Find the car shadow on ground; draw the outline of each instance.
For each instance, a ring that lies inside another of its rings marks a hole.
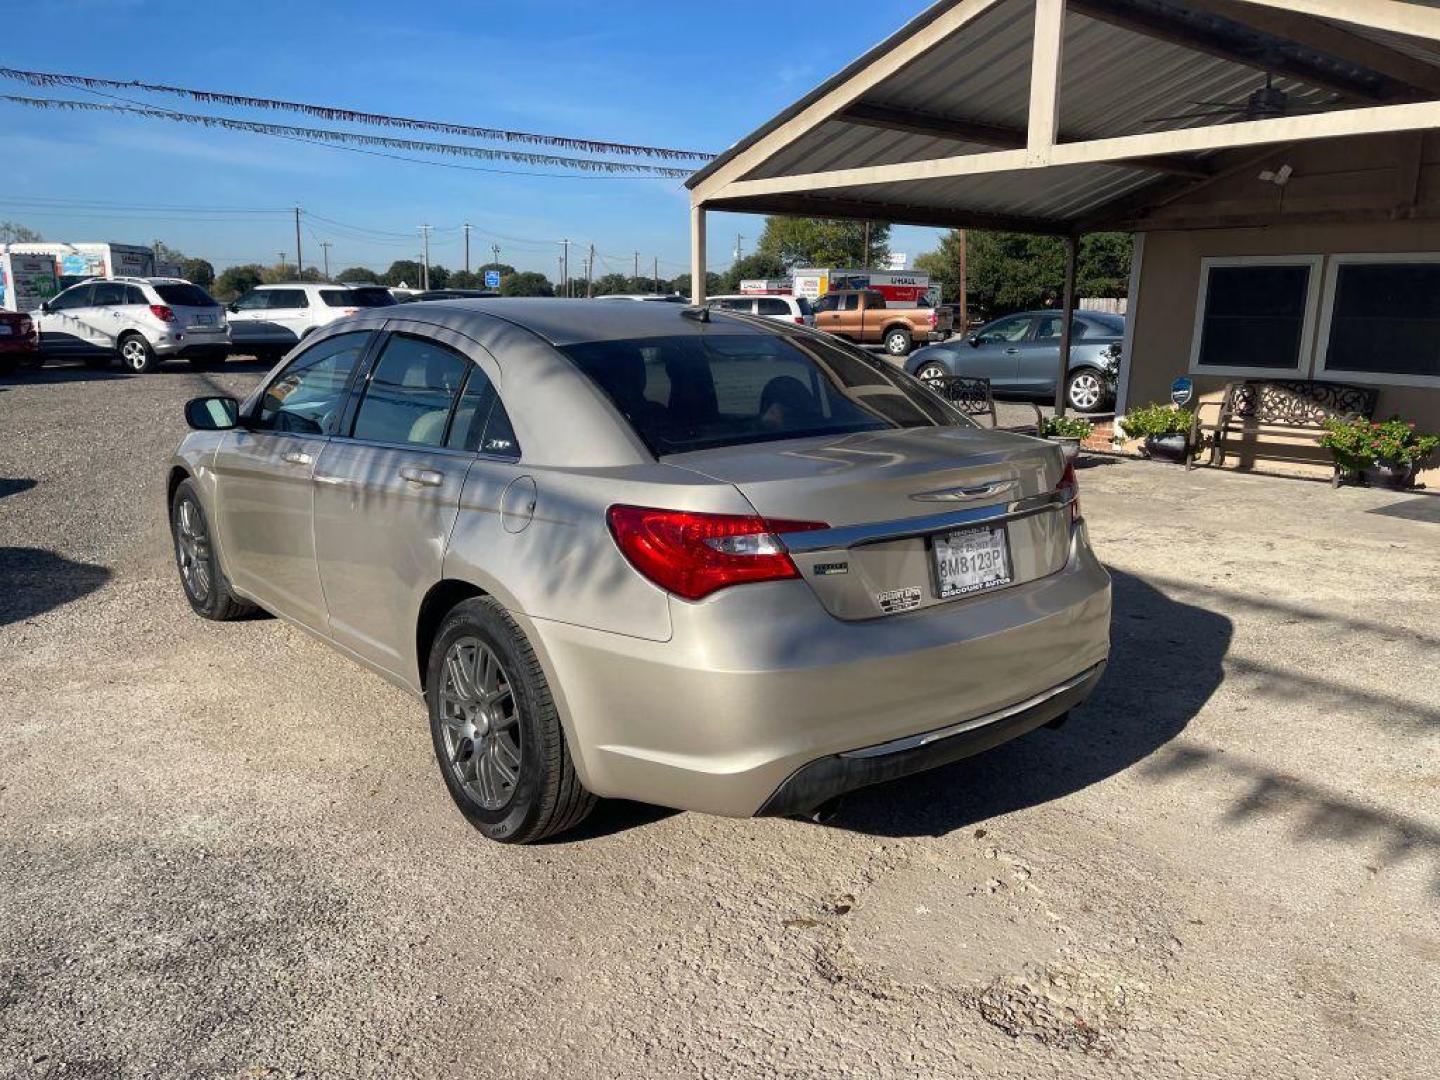
[[[49,359],[42,368],[7,373],[0,377],[0,385],[11,387],[27,384],[55,384],[76,382],[105,381],[181,375],[190,376],[229,373],[262,373],[269,370],[274,364],[248,357],[236,357],[222,362],[215,362],[198,366],[184,360],[163,362],[151,372],[144,375],[137,375],[122,369],[116,364],[101,368],[88,367],[78,360],[62,359]]]
[[[37,486],[37,481],[29,478],[8,478],[0,477],[0,499],[25,492]]]
[[[1112,569],[1114,592],[1111,664],[1092,697],[1058,730],[1043,728],[993,750],[931,772],[853,793],[843,801],[828,826],[883,836],[935,836],[1074,793],[1141,762],[1175,738],[1200,711],[1224,679],[1222,665],[1234,633],[1230,618],[1198,606],[1177,602],[1137,577]]]
[[[76,562],[48,550],[23,547],[0,547],[0,581],[5,585],[0,591],[0,627],[32,618],[82,598],[100,588],[113,575],[109,569],[100,565]]]

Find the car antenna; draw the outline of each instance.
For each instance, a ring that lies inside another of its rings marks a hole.
[[[683,308],[680,313],[683,318],[702,323],[709,323],[711,320],[711,314],[708,306],[690,305]]]

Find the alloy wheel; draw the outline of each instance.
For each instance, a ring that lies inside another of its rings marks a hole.
[[[917,378],[923,381],[930,381],[946,377],[948,374],[947,370],[941,365],[937,363],[932,363],[923,366],[917,373]]]
[[[209,596],[211,588],[210,553],[208,534],[203,516],[197,504],[191,498],[184,498],[177,504],[176,517],[176,543],[179,568],[185,588],[196,602],[203,604]]]
[[[141,339],[132,337],[127,339],[120,347],[120,356],[125,366],[133,371],[139,372],[144,371],[148,364],[149,359],[146,345]]]
[[[474,800],[487,810],[500,810],[510,802],[520,776],[522,762],[519,717],[511,681],[493,650],[475,637],[461,637],[447,649],[439,706],[446,764],[456,780]]]
[[[1089,372],[1079,372],[1070,380],[1069,397],[1071,406],[1083,411],[1092,411],[1098,407],[1103,397],[1104,392],[1099,377]]]

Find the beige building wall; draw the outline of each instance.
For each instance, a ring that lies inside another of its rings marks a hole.
[[[1155,401],[1168,402],[1172,381],[1183,374],[1193,377],[1198,397],[1215,402],[1225,383],[1243,376],[1192,372],[1191,367],[1203,259],[1241,256],[1323,256],[1377,253],[1432,253],[1440,257],[1440,163],[1428,160],[1440,144],[1433,134],[1422,143],[1414,136],[1349,140],[1276,151],[1274,158],[1152,213],[1144,225],[1144,244],[1136,297],[1131,298],[1132,335],[1125,403],[1129,408]],[[1440,431],[1440,387],[1379,385],[1378,419],[1397,413],[1427,431]],[[1296,465],[1266,456],[1267,439],[1246,440],[1231,465],[1297,472]],[[1366,385],[1363,377],[1319,372],[1316,365],[1323,309],[1315,315],[1316,330],[1302,352],[1302,375]],[[1295,174],[1284,190],[1257,178],[1260,170],[1290,163]],[[1258,217],[1274,223],[1249,227],[1202,227],[1205,221],[1254,220]],[[1440,490],[1440,467],[1433,463],[1420,482]],[[1317,450],[1313,459],[1328,471],[1328,454]],[[1218,412],[1213,406],[1204,410],[1207,421]],[[1345,222],[1347,215],[1366,220]],[[1277,379],[1297,376],[1276,372]]]

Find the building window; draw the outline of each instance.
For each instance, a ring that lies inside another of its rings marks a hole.
[[[1307,363],[1318,290],[1320,257],[1263,257],[1203,260],[1191,366],[1192,372],[1224,374],[1298,375]]]
[[[1440,386],[1440,254],[1418,255],[1335,255],[1327,277],[1326,323],[1322,330],[1319,370],[1334,379],[1351,378],[1361,382]]]

